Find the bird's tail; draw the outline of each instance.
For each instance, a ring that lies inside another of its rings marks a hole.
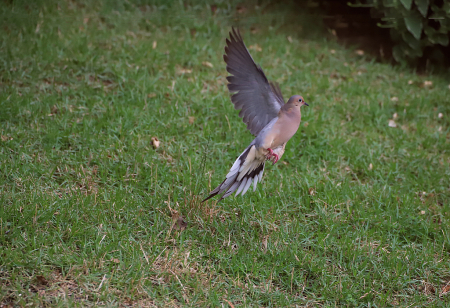
[[[263,176],[265,161],[266,160],[265,156],[259,157],[255,145],[250,145],[237,159],[231,168],[224,181],[220,185],[210,192],[209,196],[202,201],[203,202],[221,193],[225,192],[219,200],[220,201],[230,195],[237,190],[236,196],[240,193],[245,194],[253,182],[253,190],[256,191],[257,183],[261,181]]]

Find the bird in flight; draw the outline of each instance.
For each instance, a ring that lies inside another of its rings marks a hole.
[[[255,63],[244,43],[240,31],[232,28],[229,39],[226,39],[225,53],[223,57],[226,64],[226,70],[232,75],[227,77],[229,90],[231,94],[231,100],[236,110],[240,110],[239,115],[255,138],[236,160],[229,171],[224,181],[213,190],[202,202],[223,193],[219,201],[229,196],[236,191],[236,196],[240,194],[244,195],[252,184],[255,192],[258,183],[262,178],[266,161],[272,161],[274,165],[284,153],[286,143],[291,139],[298,129],[301,121],[301,114],[300,107],[308,105],[300,95],[293,95],[286,104],[278,85],[268,81],[261,67]]]

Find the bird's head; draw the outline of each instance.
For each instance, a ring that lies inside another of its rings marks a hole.
[[[309,106],[305,101],[302,96],[298,95],[291,96],[287,103],[288,105],[295,106],[299,108],[304,105]]]

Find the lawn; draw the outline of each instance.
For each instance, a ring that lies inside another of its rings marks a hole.
[[[218,1],[145,1],[60,1],[31,1],[3,1],[0,10],[0,306],[15,306],[258,307],[370,307],[409,306],[448,307],[450,303],[450,155],[450,92],[448,75],[416,74],[411,68],[376,62],[370,55],[340,46],[318,19],[301,6],[279,5]],[[311,107],[304,107],[301,128],[287,145],[285,154],[276,165],[268,165],[261,186],[242,197],[200,203],[207,193],[222,181],[235,159],[253,139],[230,102],[223,59],[225,40],[232,26],[239,26],[249,50],[271,80],[280,83],[285,99],[295,94],[302,94]]]

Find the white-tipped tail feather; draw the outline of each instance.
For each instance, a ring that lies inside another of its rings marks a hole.
[[[203,202],[219,194],[224,193],[219,201],[229,196],[236,191],[236,196],[241,193],[244,195],[253,183],[253,190],[256,191],[257,183],[261,181],[263,176],[265,160],[265,156],[261,156],[257,151],[255,146],[251,145],[237,158],[227,175],[225,180],[220,185],[210,192],[209,196],[202,201]]]

